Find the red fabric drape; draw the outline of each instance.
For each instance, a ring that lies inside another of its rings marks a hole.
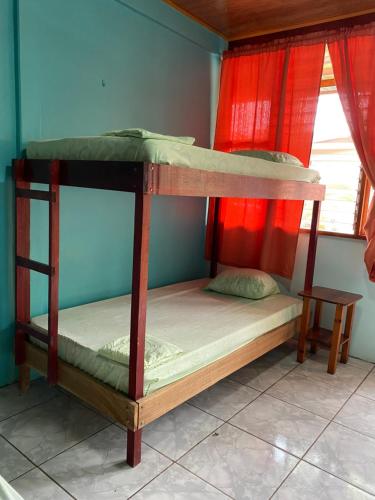
[[[348,121],[354,143],[361,161],[363,168],[373,187],[375,187],[375,23],[365,26],[359,26],[351,29],[343,30],[338,35],[338,39],[329,41],[328,45],[337,87],[346,117]],[[371,202],[365,227],[365,231],[368,243],[365,254],[365,261],[371,282],[375,280],[375,206],[373,198]]]
[[[316,109],[320,86],[325,44],[321,42],[294,45],[275,42],[275,47],[252,48],[249,54],[227,54],[223,60],[214,149],[229,152],[244,149],[258,149],[283,151],[296,155],[307,167],[309,162]],[[296,201],[233,199],[222,199],[219,219],[219,239],[218,258],[222,264],[256,268],[290,278],[293,271],[300,221],[304,202]],[[213,215],[211,207],[209,212],[206,253],[209,258]]]

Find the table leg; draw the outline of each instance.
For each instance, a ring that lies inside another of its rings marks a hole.
[[[314,334],[314,338],[318,336],[317,332],[320,326],[323,302],[319,300],[316,300],[314,315],[313,329],[317,331]],[[315,340],[311,340],[310,351],[311,353],[316,354],[318,350],[318,342]]]
[[[303,308],[301,324],[301,328],[299,336],[298,345],[297,362],[303,363],[305,359],[306,351],[306,339],[308,332],[309,327],[310,311],[310,299],[304,296],[303,303]]]
[[[345,324],[344,337],[346,341],[343,345],[341,354],[340,363],[347,363],[349,355],[350,346],[352,329],[353,321],[355,310],[355,303],[348,306],[347,311]]]
[[[342,326],[343,312],[344,306],[340,304],[336,305],[336,310],[334,324],[331,343],[331,348],[329,357],[328,368],[327,373],[334,374],[336,370],[338,352],[339,350],[341,334]]]

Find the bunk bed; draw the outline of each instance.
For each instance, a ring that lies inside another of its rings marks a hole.
[[[153,390],[144,392],[144,367],[150,223],[152,196],[165,195],[210,197],[215,204],[210,273],[211,278],[217,274],[218,259],[217,250],[220,198],[235,197],[300,200],[313,200],[313,213],[309,242],[305,282],[305,289],[312,288],[317,240],[317,231],[321,202],[324,198],[325,186],[309,180],[280,179],[203,169],[196,165],[192,168],[186,166],[135,161],[72,159],[61,159],[36,158],[18,159],[13,162],[16,190],[16,331],[15,349],[16,362],[20,370],[20,388],[25,391],[29,385],[30,367],[46,376],[50,384],[57,384],[127,427],[127,463],[134,467],[141,461],[141,436],[143,427],[240,368],[291,338],[298,331],[301,317],[300,311],[281,324],[268,326],[262,334],[239,344],[229,352],[223,353],[184,376],[178,376]],[[127,391],[117,389],[60,358],[58,352],[59,215],[59,189],[60,185],[131,192],[135,194],[134,237],[132,292],[129,301],[130,331],[130,351],[128,372]],[[49,203],[49,260],[46,264],[30,260],[30,202],[33,198]],[[30,270],[48,275],[48,318],[44,323],[32,322],[30,315]],[[40,183],[49,185],[48,191],[31,188],[31,183]],[[263,168],[266,162],[259,160]]]

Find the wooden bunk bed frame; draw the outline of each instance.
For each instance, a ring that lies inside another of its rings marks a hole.
[[[46,376],[50,384],[57,384],[105,414],[125,425],[127,429],[127,463],[135,467],[141,461],[141,436],[143,427],[240,368],[291,338],[299,330],[299,317],[261,336],[235,351],[187,376],[144,397],[144,360],[151,200],[153,195],[169,195],[211,197],[215,202],[210,275],[215,277],[217,270],[218,215],[221,197],[235,197],[302,200],[314,200],[305,279],[305,289],[312,288],[317,241],[317,232],[321,202],[324,198],[325,186],[307,182],[269,179],[140,162],[42,160],[18,159],[13,162],[16,191],[16,325],[15,348],[16,363],[20,370],[20,388],[24,391],[28,388],[31,367]],[[130,332],[130,351],[128,396],[58,358],[58,291],[59,269],[59,185],[122,191],[135,193],[134,240]],[[30,259],[30,199],[47,201],[49,205],[49,261],[47,265]],[[48,278],[48,331],[31,324],[30,309],[30,270],[46,274]],[[41,183],[50,185],[48,191],[31,189],[30,183]],[[30,335],[47,344],[47,350],[38,347],[29,340]]]

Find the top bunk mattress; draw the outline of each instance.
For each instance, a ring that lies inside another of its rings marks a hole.
[[[94,136],[29,142],[25,151],[28,159],[90,160],[111,161],[127,161],[144,162],[177,166],[217,172],[282,180],[289,180],[318,183],[321,176],[317,171],[285,163],[278,163],[257,158],[247,157],[165,140],[107,136]]]
[[[286,295],[278,294],[259,300],[252,300],[203,290],[209,280],[204,279],[186,282],[155,289],[148,291],[148,299],[146,337],[151,336],[161,342],[172,344],[180,350],[181,354],[153,368],[145,370],[144,395],[148,394],[187,375],[232,352],[263,334],[288,322],[300,315],[302,309],[301,300]],[[63,310],[59,314],[59,357],[69,363],[87,372],[98,379],[126,393],[128,386],[128,367],[102,356],[98,352],[103,346],[129,333],[131,294]],[[32,323],[47,329],[48,315],[33,318]],[[33,339],[41,347],[45,348],[45,344]]]

